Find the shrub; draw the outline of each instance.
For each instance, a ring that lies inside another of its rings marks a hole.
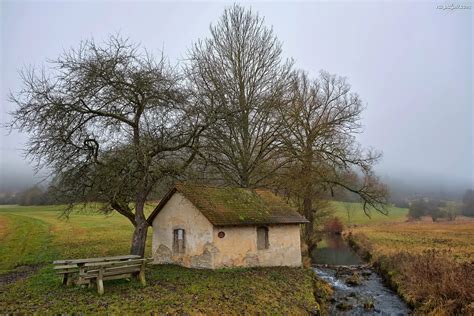
[[[337,217],[333,217],[327,221],[324,226],[324,231],[329,233],[340,234],[341,234],[344,229],[344,226],[341,220]]]
[[[468,216],[474,216],[474,190],[467,190],[463,196],[462,203],[463,201],[462,211],[463,215]]]
[[[444,217],[444,215],[442,211],[438,208],[434,208],[429,211],[429,215],[431,216],[433,222],[435,222],[440,218]]]
[[[428,203],[423,200],[424,199],[420,199],[411,202],[409,210],[408,215],[411,219],[420,219],[420,218],[428,213]]]

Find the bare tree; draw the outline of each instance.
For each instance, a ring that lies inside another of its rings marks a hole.
[[[282,114],[284,125],[281,131],[281,137],[289,163],[288,167],[291,172],[281,181],[287,181],[286,186],[290,195],[295,196],[303,201],[302,210],[308,220],[313,223],[315,211],[314,200],[321,192],[330,191],[336,188],[342,188],[358,195],[362,201],[364,211],[368,214],[371,207],[381,212],[385,212],[384,206],[386,202],[387,192],[386,187],[380,183],[373,173],[372,168],[378,159],[380,155],[362,149],[355,139],[355,134],[360,132],[360,114],[363,109],[361,101],[358,95],[350,92],[350,87],[345,79],[322,71],[318,80],[310,81],[305,73],[299,72],[294,79],[291,105],[283,110]],[[313,237],[313,225],[306,225],[306,235],[311,249]]]
[[[196,102],[200,103],[207,112],[220,112],[220,120],[204,133],[203,148],[203,156],[208,164],[217,171],[217,178],[244,187],[258,186],[280,166],[269,162],[274,161],[276,141],[279,128],[277,109],[287,103],[285,99],[289,86],[290,71],[292,62],[282,60],[282,51],[281,44],[274,35],[272,29],[265,27],[263,18],[240,6],[235,5],[225,11],[218,23],[210,28],[211,37],[197,42],[190,53],[190,60],[187,73],[194,89]]]
[[[99,200],[105,202],[103,210],[109,212],[114,210],[126,217],[135,227],[131,249],[132,254],[144,255],[146,237],[149,224],[144,213],[145,202],[156,184],[167,176],[178,176],[196,155],[195,144],[204,127],[200,112],[188,102],[189,95],[182,83],[182,78],[162,57],[158,60],[138,47],[117,36],[112,36],[102,45],[98,45],[92,40],[82,42],[78,49],[71,49],[49,64],[50,68],[39,73],[33,69],[23,72],[23,90],[10,98],[19,107],[12,113],[13,119],[10,127],[29,133],[27,155],[38,162],[38,168],[47,167],[55,176],[54,185],[71,207],[76,203]]]

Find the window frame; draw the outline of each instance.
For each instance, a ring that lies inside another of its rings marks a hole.
[[[172,244],[174,254],[184,254],[186,249],[185,243],[186,237],[185,229],[181,228],[177,228],[173,230],[173,246]],[[179,234],[180,230],[182,233],[182,239],[179,239]]]
[[[257,250],[265,250],[269,249],[270,246],[269,241],[269,227],[267,226],[257,226],[256,231],[257,236],[256,240]],[[265,232],[263,233],[264,243],[264,247],[262,248],[260,244],[261,244],[259,237],[259,230]]]

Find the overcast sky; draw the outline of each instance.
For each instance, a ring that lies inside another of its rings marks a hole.
[[[393,177],[420,176],[474,184],[473,80],[473,40],[472,27],[473,9],[442,10],[438,6],[452,4],[448,1],[422,2],[349,2],[300,2],[296,3],[242,2],[260,13],[282,42],[285,56],[294,58],[298,67],[316,76],[321,69],[347,77],[355,92],[359,93],[366,107],[363,117],[364,132],[359,138],[363,145],[382,151],[384,156],[377,169],[381,175]],[[7,101],[8,91],[17,91],[20,87],[18,72],[25,65],[41,66],[49,58],[55,58],[65,49],[76,47],[81,40],[93,37],[99,41],[110,34],[119,32],[158,55],[162,49],[173,63],[183,59],[193,42],[209,35],[209,24],[217,20],[229,2],[120,2],[1,1],[0,91],[1,122],[9,121],[7,113],[14,107]],[[32,167],[22,159],[21,149],[27,138],[15,132],[7,136],[6,130],[2,128],[0,138],[0,190],[10,184],[24,184],[32,175]],[[452,1],[457,3],[472,5],[472,1]]]

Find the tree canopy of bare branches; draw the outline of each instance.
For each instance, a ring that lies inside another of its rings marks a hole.
[[[211,37],[197,42],[192,48],[187,72],[194,91],[195,99],[209,112],[214,111],[220,113],[219,120],[204,133],[203,148],[202,152],[206,162],[214,168],[221,179],[238,186],[247,187],[257,186],[276,169],[269,162],[274,158],[276,141],[279,125],[277,109],[285,104],[286,100],[292,62],[283,60],[281,44],[270,29],[265,26],[263,18],[240,6],[236,5],[225,10],[218,23],[211,27]]]
[[[285,153],[290,161],[281,180],[288,193],[301,201],[304,214],[310,222],[313,222],[314,214],[313,199],[322,192],[342,188],[359,196],[363,204],[364,211],[368,214],[371,207],[381,212],[385,212],[387,193],[386,187],[380,183],[373,173],[373,166],[381,155],[370,151],[364,151],[355,139],[355,135],[360,132],[360,116],[363,109],[362,103],[358,95],[351,92],[350,86],[344,78],[322,71],[318,79],[310,80],[305,72],[296,73],[293,83],[291,105],[283,109],[282,114],[284,124],[281,129],[281,137]],[[311,238],[313,234],[313,229],[311,225],[307,225],[306,237]]]
[[[163,55],[159,60],[119,36],[112,36],[102,45],[98,45],[92,40],[83,42],[78,48],[65,52],[56,60],[50,62],[48,73],[31,69],[22,73],[24,89],[10,98],[18,107],[13,113],[12,127],[30,134],[27,154],[37,161],[39,167],[48,167],[56,176],[55,184],[61,194],[71,203],[98,200],[106,202],[104,209],[116,211],[128,218],[135,227],[131,253],[143,255],[148,224],[144,214],[144,205],[149,194],[157,182],[170,175],[179,175],[196,154],[195,145],[204,125],[198,110],[189,103],[189,94],[182,83],[182,77],[169,65]]]

